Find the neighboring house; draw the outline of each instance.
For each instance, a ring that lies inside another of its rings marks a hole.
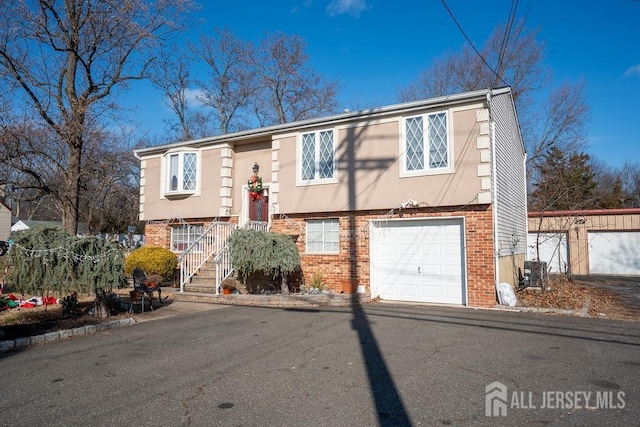
[[[0,241],[8,241],[11,229],[11,209],[5,205],[4,201],[0,197]]]
[[[63,227],[62,221],[49,221],[27,220],[19,220],[11,226],[11,232],[14,232],[26,230],[36,226],[54,226]],[[87,224],[82,222],[78,223],[78,235],[87,235],[91,234]]]
[[[266,220],[273,232],[296,236],[306,282],[321,274],[325,284],[339,292],[345,280],[381,299],[457,304],[488,307],[496,304],[496,283],[505,281],[515,286],[525,258],[527,221],[526,204],[525,153],[511,91],[507,88],[471,92],[229,134],[136,150],[141,163],[140,219],[146,221],[145,234],[146,245],[163,246],[180,253],[201,235],[224,223],[243,224]],[[247,190],[254,165],[258,165],[264,191],[256,197]],[[211,255],[200,242],[195,245],[208,259]]]
[[[546,262],[550,272],[570,273],[576,275],[598,274],[623,275],[640,275],[640,208],[623,209],[529,212],[527,259]]]

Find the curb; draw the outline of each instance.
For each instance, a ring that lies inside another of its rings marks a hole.
[[[24,349],[33,345],[47,343],[64,339],[87,335],[102,331],[133,325],[137,321],[133,317],[116,320],[93,325],[89,325],[77,328],[57,331],[35,336],[18,338],[11,340],[0,341],[0,353],[4,353]]]
[[[201,293],[184,291],[185,292],[176,292],[173,296],[174,301],[185,301],[206,303],[224,305],[234,305],[264,307],[277,307],[281,308],[294,307],[343,307],[350,306],[354,304],[365,304],[371,302],[370,294],[366,293],[360,294],[320,294],[314,295],[302,294],[295,294],[285,295],[277,294],[267,295],[245,294],[229,294],[231,295]]]

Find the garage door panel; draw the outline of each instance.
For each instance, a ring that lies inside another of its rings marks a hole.
[[[640,275],[640,232],[604,232],[588,231],[589,257],[589,274],[599,274]]]
[[[445,220],[428,220],[388,222],[375,228],[372,241],[372,253],[376,253],[372,268],[377,291],[382,299],[462,304],[465,304],[462,219],[447,219]]]

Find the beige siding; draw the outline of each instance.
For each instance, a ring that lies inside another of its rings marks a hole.
[[[220,174],[222,162],[220,149],[202,149],[201,154],[201,172],[199,176],[199,193],[179,198],[166,198],[163,194],[162,157],[157,156],[143,160],[142,176],[144,177],[144,183],[141,187],[142,197],[141,209],[145,221],[175,218],[200,218],[217,216],[220,208],[220,198],[221,178]]]
[[[298,172],[298,134],[288,135],[278,138],[280,145],[278,156],[280,166],[278,203],[280,212],[296,213],[354,210],[391,209],[412,198],[423,206],[463,206],[471,203],[476,204],[476,196],[481,190],[480,179],[477,175],[477,167],[480,162],[480,154],[476,147],[476,140],[479,130],[476,120],[476,109],[450,112],[450,135],[452,139],[454,172],[414,177],[400,177],[399,157],[401,117],[395,118],[376,123],[364,123],[360,126],[337,128],[337,183],[314,185],[298,185],[296,179]]]
[[[233,163],[233,206],[232,213],[237,216],[242,214],[245,187],[252,174],[252,169],[254,164],[258,162],[259,168],[258,176],[262,177],[264,186],[268,186],[271,181],[272,163],[271,139],[267,141],[243,145],[238,145],[234,147]]]

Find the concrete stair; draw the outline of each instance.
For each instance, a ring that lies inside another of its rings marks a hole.
[[[185,284],[184,289],[185,292],[194,293],[215,294],[216,271],[214,263],[208,263],[199,270],[197,274],[194,275],[189,283]]]

